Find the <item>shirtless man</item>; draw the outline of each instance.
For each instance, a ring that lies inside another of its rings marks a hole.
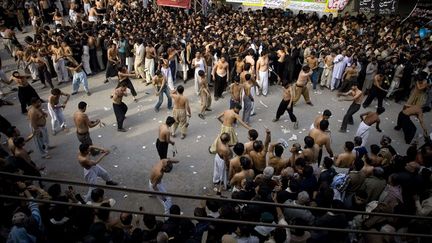
[[[314,119],[314,123],[311,124],[310,129],[310,130],[314,128],[319,128],[319,123],[320,125],[321,120],[328,120],[331,116],[332,114],[330,110],[326,109],[325,109],[321,115],[316,116],[315,121]]]
[[[281,144],[277,143],[273,143],[269,145],[268,154],[268,166],[270,166],[274,168],[274,175],[280,175],[281,171],[288,166],[288,158],[284,158],[282,157],[284,150],[283,146]]]
[[[198,74],[200,78],[200,84],[199,82],[200,87],[199,91],[200,95],[201,109],[200,113],[198,115],[201,119],[205,119],[205,112],[207,111],[211,111],[211,109],[210,108],[212,99],[211,96],[208,83],[206,79],[205,72],[201,70],[200,70]]]
[[[157,70],[154,77],[153,76],[152,82],[155,89],[155,96],[158,96],[159,98],[154,108],[155,112],[159,112],[160,106],[162,105],[163,101],[163,95],[165,94],[167,98],[167,107],[170,111],[172,108],[172,100],[169,89],[167,84],[167,80],[160,70]]]
[[[233,126],[234,122],[238,121],[242,126],[249,130],[252,128],[244,122],[243,122],[238,113],[241,109],[242,108],[240,104],[236,104],[233,109],[231,109],[227,110],[220,114],[217,118],[222,124],[220,134],[227,133],[230,137],[228,146],[233,146],[237,143],[238,139]],[[209,148],[209,152],[211,153],[215,153],[216,152],[216,148],[217,142],[219,139],[219,135],[214,142]]]
[[[229,166],[230,160],[232,156],[232,152],[229,145],[230,141],[230,135],[227,133],[223,133],[216,139],[216,152],[214,160],[213,181],[214,187],[215,185],[215,190],[220,190],[223,184],[226,190],[227,187],[227,169]],[[219,186],[219,189],[216,187]]]
[[[329,124],[328,120],[322,120],[319,125],[319,128],[314,128],[310,130],[309,135],[313,138],[315,142],[320,148],[318,159],[318,165],[320,164],[322,156],[322,147],[325,146],[326,150],[330,157],[333,157],[333,152],[331,148],[331,141],[330,134],[327,132]]]
[[[48,100],[48,111],[51,117],[51,122],[53,135],[56,135],[58,131],[59,132],[58,128],[59,126],[61,130],[69,131],[67,129],[63,112],[70,97],[70,94],[64,93],[59,89],[57,88],[51,90],[51,95]],[[66,98],[62,104],[60,104],[60,97],[62,96],[66,97]]]
[[[24,147],[26,143],[25,139],[22,137],[17,137],[13,139],[14,150],[13,154],[16,158],[22,160],[19,162],[25,162],[25,164],[18,163],[18,168],[23,171],[24,176],[25,175],[36,176],[41,176],[40,171],[41,170],[45,169],[42,167],[38,167],[32,160],[29,154],[31,154]]]
[[[331,84],[333,69],[333,62],[335,55],[335,53],[332,53],[328,55],[327,54],[324,60],[324,69],[321,78],[321,88],[323,88],[325,87],[329,89]]]
[[[249,154],[253,149],[253,144],[256,140],[257,139],[259,134],[258,133],[255,129],[250,129],[248,132],[248,139],[249,141],[244,144],[245,148],[244,154]]]
[[[356,83],[353,83],[351,89],[347,92],[338,94],[338,97],[342,96],[346,97],[338,100],[343,101],[353,101],[349,108],[348,109],[343,119],[341,127],[339,131],[340,132],[344,133],[347,131],[347,127],[348,123],[353,124],[354,124],[353,117],[354,114],[360,109],[362,100],[363,100],[363,95],[362,91],[358,88]]]
[[[171,93],[172,99],[173,97],[174,103],[173,116],[175,120],[175,122],[173,126],[172,136],[175,137],[177,128],[180,127],[181,137],[181,139],[184,139],[186,135],[187,129],[189,125],[188,120],[191,116],[191,111],[188,98],[183,95],[184,89],[183,85],[179,85],[176,90]]]
[[[340,88],[339,87],[339,92],[346,92],[348,88],[349,87],[350,87],[353,82],[357,80],[358,72],[358,70],[356,62],[355,62],[346,68],[342,76],[342,84]]]
[[[233,187],[233,191],[236,190],[240,190],[243,180],[251,180],[254,178],[255,174],[253,170],[252,168],[251,170],[251,160],[248,158],[244,156],[243,155],[240,159],[241,171],[234,174],[230,181],[230,185]]]
[[[157,56],[155,48],[151,45],[151,41],[146,44],[145,51],[145,56],[144,67],[146,84],[147,85],[151,84],[152,78],[155,74],[155,57]]]
[[[107,59],[106,71],[105,75],[106,79],[104,82],[104,83],[108,83],[109,82],[109,78],[114,77],[118,75],[118,71],[116,67],[116,65],[120,63],[120,58],[118,57],[118,53],[117,48],[115,43],[111,43],[107,51]]]
[[[96,24],[98,20],[98,15],[103,16],[103,14],[99,14],[96,9],[96,7],[97,6],[93,5],[88,12],[88,21],[92,23]]]
[[[83,167],[84,173],[84,178],[87,183],[92,184],[96,184],[98,177],[102,178],[106,183],[106,185],[110,185],[114,186],[119,184],[113,181],[107,171],[102,167],[99,164],[105,156],[109,154],[109,151],[102,148],[96,147],[92,145],[86,144],[82,144],[79,146],[78,163]],[[92,149],[101,151],[101,155],[95,160],[91,159],[91,154],[90,152]],[[89,201],[91,196],[91,191],[95,188],[90,187],[85,197],[85,201]]]
[[[302,153],[304,158],[308,164],[313,164],[317,163],[319,155],[320,148],[315,142],[313,138],[309,136],[304,137],[304,141],[305,145]]]
[[[296,104],[302,95],[303,95],[304,98],[307,104],[313,106],[312,102],[310,101],[309,90],[307,86],[308,82],[310,82],[311,78],[312,72],[309,66],[304,66],[299,74],[299,75],[295,85],[295,95],[293,101],[294,105]]]
[[[376,124],[376,129],[378,132],[382,132],[380,128],[379,129],[380,121],[379,115],[383,113],[386,110],[382,107],[378,107],[376,112],[371,112],[371,111],[364,113],[359,116],[362,121],[359,126],[356,132],[356,136],[362,137],[362,141],[361,146],[366,146],[367,140],[369,136],[370,131],[370,127],[374,124]]]
[[[257,96],[258,95],[260,95],[260,90],[262,90],[262,94],[266,97],[268,92],[269,64],[269,59],[268,54],[265,50],[261,52],[261,57],[258,59],[256,67],[256,78],[258,85],[256,89]]]
[[[215,100],[218,100],[219,98],[223,98],[222,94],[225,90],[226,89],[229,75],[229,65],[225,58],[225,56],[222,56],[218,62],[214,65],[212,73],[213,78],[215,82],[214,91],[214,96]]]
[[[34,134],[34,139],[36,146],[41,154],[43,158],[48,159],[52,157],[48,153],[48,148],[50,150],[48,133],[46,125],[46,119],[48,116],[48,114],[42,110],[42,104],[39,98],[33,97],[31,102],[32,104],[28,112],[28,116],[32,130]]]
[[[243,71],[244,66],[245,64],[243,60],[239,55],[236,59],[235,66],[235,72],[234,77],[238,77],[240,81],[240,75]]]
[[[244,144],[242,143],[238,143],[234,145],[233,150],[233,151],[235,155],[230,161],[229,164],[228,177],[229,182],[235,174],[241,171],[240,159],[244,154]]]
[[[244,70],[243,71],[240,75],[240,83],[243,84],[246,82],[246,75],[250,73],[251,77],[250,81],[253,86],[250,91],[252,97],[256,96],[255,95],[255,88],[257,85],[255,77],[255,72],[251,69],[251,65],[250,63],[246,63],[244,66]],[[252,107],[251,116],[254,116],[255,114],[255,106],[253,101],[252,103]],[[243,96],[244,94],[244,88],[242,94]]]
[[[291,156],[290,156],[288,160],[288,164],[289,166],[294,168],[295,167],[295,163],[298,158],[304,158],[303,152],[300,144],[298,143],[294,143],[290,149]]]
[[[78,93],[79,88],[80,84],[82,84],[87,95],[90,96],[91,94],[89,90],[88,85],[87,74],[84,72],[82,63],[78,65],[77,63],[70,63],[67,67],[67,69],[71,71],[73,76],[72,83],[72,87],[73,89],[71,95],[74,95]]]
[[[289,115],[290,119],[294,124],[294,129],[298,129],[298,122],[296,117],[293,112],[293,105],[292,98],[294,91],[295,93],[294,88],[291,84],[288,84],[284,87],[283,92],[283,98],[280,103],[278,109],[276,113],[276,117],[273,119],[273,123],[274,122],[278,121],[281,116],[287,111]]]
[[[230,109],[232,109],[236,103],[241,104],[241,97],[243,89],[243,85],[240,82],[240,76],[235,76],[233,79],[234,82],[230,85],[230,92],[231,96],[230,101],[230,106],[229,104]]]
[[[15,155],[15,149],[14,140],[19,137],[21,136],[21,134],[19,130],[14,126],[10,126],[12,127],[7,128],[5,133],[8,138],[7,142],[7,146],[10,151],[12,155]],[[24,139],[24,143],[28,143],[33,137],[34,134],[32,133]],[[32,153],[31,149],[28,153]]]
[[[168,116],[166,120],[165,124],[161,124],[159,127],[158,137],[156,141],[156,146],[160,159],[163,159],[167,158],[168,149],[168,145],[170,144],[175,145],[175,142],[170,139],[170,127],[175,123],[175,119],[173,117],[169,116]]]
[[[162,184],[162,179],[165,173],[169,173],[172,169],[172,164],[179,163],[179,161],[173,159],[167,158],[159,160],[153,167],[152,167],[150,175],[149,184],[149,188],[151,191],[162,192],[167,192],[167,191],[163,183]],[[172,205],[172,201],[171,197],[162,195],[158,195],[157,197],[162,203],[164,207],[164,214],[169,214],[169,209],[170,209]]]
[[[242,86],[244,91],[243,98],[243,120],[246,124],[250,125],[250,118],[252,114],[254,98],[252,93],[253,85],[250,74],[246,74],[245,77],[245,81]]]
[[[74,122],[76,129],[77,137],[78,139],[82,144],[93,145],[93,143],[89,133],[89,129],[94,127],[100,124],[101,123],[99,119],[97,119],[93,121],[90,120],[85,112],[88,104],[82,101],[78,103],[78,111],[75,112],[73,116]]]
[[[399,113],[397,121],[397,125],[393,129],[398,130],[402,129],[404,134],[404,137],[406,144],[410,144],[413,139],[415,136],[417,128],[416,127],[410,118],[411,116],[416,117],[419,121],[421,128],[422,126],[424,136],[428,138],[428,132],[424,123],[424,119],[422,110],[421,106],[415,105],[404,105],[403,110]]]
[[[266,157],[268,149],[271,139],[271,133],[269,129],[266,129],[266,136],[264,144],[263,145],[262,141],[258,140],[253,143],[253,149],[249,154],[250,157],[253,163],[254,171],[256,175],[261,174],[262,174],[263,171],[267,164],[265,163],[267,162]]]
[[[126,113],[128,109],[127,105],[122,101],[123,97],[127,96],[127,93],[126,84],[122,83],[120,83],[118,88],[116,88],[111,96],[113,103],[113,110],[116,118],[117,124],[117,131],[120,132],[126,132],[127,130],[123,128],[123,123],[126,117]]]
[[[33,87],[29,84],[27,80],[30,76],[26,75],[20,75],[19,71],[14,71],[11,76],[9,82],[6,83],[10,85],[13,81],[17,84],[18,88],[18,98],[20,102],[21,106],[21,110],[22,114],[26,114],[27,112],[27,106],[30,106],[32,98],[36,98],[40,99],[39,95],[36,92]]]
[[[345,141],[344,152],[340,154],[335,156],[335,166],[341,168],[350,168],[354,162],[356,158],[356,153],[354,153],[352,152],[354,148],[354,143],[350,141],[347,141],[346,143]]]
[[[318,80],[318,59],[316,56],[315,52],[314,51],[306,58],[306,62],[312,72],[311,79],[313,86],[313,88],[315,91]]]
[[[244,59],[245,67],[246,70],[246,64],[249,64],[249,67],[252,72],[255,72],[255,66],[254,51],[251,49],[250,49]]]

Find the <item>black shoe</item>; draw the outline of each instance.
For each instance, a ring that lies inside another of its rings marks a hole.
[[[119,184],[118,183],[114,181],[110,180],[112,181],[107,181],[106,184],[107,185],[115,186]]]
[[[107,78],[104,82],[104,83],[108,83],[109,81]]]
[[[212,111],[212,109],[207,108],[204,110],[208,111]]]
[[[203,114],[199,113],[198,116],[200,118],[204,120],[205,118]]]
[[[346,133],[348,131],[345,129],[340,129],[339,132],[342,133]]]
[[[126,132],[127,130],[123,128],[120,128],[116,130],[119,132]]]
[[[395,125],[394,130],[398,130],[397,131],[401,130],[401,128],[397,126],[396,127]]]

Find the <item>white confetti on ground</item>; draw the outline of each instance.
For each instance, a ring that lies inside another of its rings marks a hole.
[[[102,138],[102,135],[98,135],[98,138]]]
[[[142,146],[142,149],[146,149],[146,146]]]
[[[190,155],[185,156],[189,158],[192,156]]]
[[[158,123],[162,123],[161,119],[160,121],[159,119]]]
[[[305,127],[304,129],[303,127],[302,131],[306,131]]]
[[[155,142],[153,142],[153,145],[155,145]]]
[[[204,187],[202,188],[205,190],[208,188]]]
[[[119,165],[114,165],[115,168],[119,167],[117,166]]]
[[[190,165],[190,168],[194,168],[194,165]]]
[[[387,117],[384,118],[387,120],[389,120],[389,118]]]
[[[193,171],[193,174],[197,174],[197,172],[195,171]]]
[[[299,131],[299,134],[303,133],[301,132],[303,131]]]
[[[153,118],[154,122],[156,119],[157,118]]]
[[[257,120],[261,122],[262,120],[263,119],[259,119]]]
[[[126,194],[122,197],[127,198],[129,196]]]
[[[285,134],[289,133],[290,131],[286,129],[282,129],[282,132]]]
[[[280,127],[283,128],[285,127],[281,125]]]
[[[104,106],[104,110],[107,111],[111,110],[111,108],[105,107]]]
[[[116,127],[117,124],[115,123],[114,122],[113,127]]]
[[[196,140],[197,144],[199,141],[200,140]]]
[[[342,120],[336,120],[341,123],[342,123]]]
[[[130,157],[127,157],[128,160],[130,160]]]
[[[133,127],[129,127],[128,130],[131,130],[132,128]]]
[[[292,137],[289,138],[289,141],[297,140],[297,136],[294,134],[293,133]]]
[[[200,135],[198,135],[197,138],[198,139],[202,138],[202,136]]]

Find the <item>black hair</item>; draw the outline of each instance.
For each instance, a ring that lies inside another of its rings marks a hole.
[[[179,206],[175,204],[171,206],[169,210],[170,215],[171,214],[180,215],[181,211]]]
[[[79,150],[82,154],[83,153],[87,152],[90,146],[89,144],[83,144],[85,143],[81,144],[80,143]]]
[[[244,152],[244,144],[242,143],[236,143],[233,148],[234,153],[239,156],[243,154]]]
[[[103,199],[104,195],[104,190],[101,188],[96,188],[91,191],[91,199],[93,202],[97,202],[101,199]]]
[[[248,157],[243,156],[241,157],[240,158],[240,163],[242,168],[245,169],[250,169],[251,161]]]
[[[379,153],[380,149],[380,147],[376,144],[372,144],[371,146],[370,144],[371,153],[375,155],[377,155]]]
[[[181,85],[180,84],[177,88],[177,92],[180,94],[183,94],[184,91],[184,87]]]
[[[315,143],[314,139],[310,136],[307,136],[304,138],[305,148],[311,148],[313,147]]]
[[[362,159],[358,158],[354,161],[354,167],[356,171],[360,171],[364,166],[364,161]]]
[[[175,119],[171,116],[168,116],[166,119],[166,125],[170,126],[175,123]]]
[[[358,136],[354,137],[354,143],[356,146],[360,146],[362,143],[362,137]]]
[[[262,147],[263,149],[263,145],[262,141],[258,140],[257,140],[256,141],[255,140],[253,144],[253,148],[255,151],[259,151]]]
[[[324,168],[327,168],[328,169],[332,167],[334,163],[333,159],[329,158],[331,157],[325,156],[323,162]]]
[[[256,140],[258,137],[258,132],[254,129],[252,129],[248,131],[248,134],[251,139]]]
[[[275,144],[274,151],[274,152],[277,157],[281,157],[284,151],[284,149],[282,145],[278,144],[276,146]]]
[[[78,109],[80,109],[81,110],[86,108],[87,104],[86,102],[82,101],[78,103]]]
[[[319,125],[320,129],[320,130],[325,131],[328,129],[329,124],[328,120],[321,120]]]
[[[326,116],[330,117],[332,114],[330,110],[327,109],[323,111],[323,115]]]
[[[345,144],[346,149],[351,152],[354,148],[354,143],[350,141],[346,141]]]

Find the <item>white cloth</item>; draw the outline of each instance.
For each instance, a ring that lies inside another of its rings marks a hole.
[[[258,96],[260,93],[260,89],[262,90],[262,94],[266,96],[268,92],[268,82],[269,74],[268,70],[266,71],[259,71],[259,80],[257,80],[257,82],[260,87],[256,87],[256,92]]]
[[[84,10],[86,15],[88,15],[91,8],[91,7],[90,3],[84,3]]]
[[[172,201],[171,197],[167,196],[157,196],[157,197],[161,202],[163,204],[164,210],[164,214],[169,214],[169,209],[170,209],[172,205]],[[156,185],[157,191],[161,192],[167,192],[166,188],[165,187],[161,182]],[[151,180],[149,180],[149,189],[152,191],[156,191],[153,187],[154,186],[151,182]]]
[[[97,16],[89,16],[88,19],[89,22],[97,22]]]
[[[63,112],[63,108],[59,107],[52,107],[52,105],[50,104],[48,104],[48,111],[51,117],[51,120],[52,130],[55,134],[59,129],[58,128],[62,129],[60,128],[66,127],[65,120]]]
[[[54,56],[53,59],[53,63],[55,71],[57,75],[57,79],[59,83],[62,82],[67,82],[71,79],[69,79],[69,75],[65,65],[65,60],[62,58],[60,58],[56,63],[54,60]]]
[[[155,72],[154,71],[155,64],[154,59],[151,59],[145,58],[145,67],[146,78],[146,82],[149,83],[151,82]]]
[[[102,179],[107,182],[112,180],[111,179],[107,171],[99,165],[94,165],[96,166],[93,166],[88,169],[83,168],[84,174],[84,178],[87,183],[91,184],[95,184],[97,183],[97,179],[98,177],[102,178]],[[89,187],[88,193],[86,194],[85,199],[87,201],[89,201],[91,197],[91,191],[95,188],[93,187]]]
[[[198,65],[198,67],[195,67],[194,78],[194,86],[195,92],[198,96],[199,94],[199,86],[200,78],[198,74],[199,71],[201,70],[205,72],[204,58],[200,58],[199,60],[196,59],[194,63],[196,65]]]
[[[362,138],[362,142],[361,146],[365,146],[367,142],[367,140],[369,136],[370,130],[370,126],[366,124],[362,121],[359,125],[358,130],[357,128],[356,136],[358,136]]]
[[[214,160],[213,182],[215,184],[220,183],[224,183],[225,187],[227,184],[227,172],[225,164],[225,161],[216,153]]]
[[[341,54],[340,54],[336,56],[333,62],[334,64],[332,76],[331,85],[331,90],[333,90],[339,86],[339,83],[341,79],[345,69],[349,61],[349,58],[344,56]]]
[[[83,46],[83,50],[82,59],[83,67],[85,71],[88,75],[92,74],[92,71],[90,65],[89,47],[90,46],[85,45]]]
[[[168,66],[168,68],[161,67],[161,72],[167,81],[167,83],[168,87],[171,91],[175,89],[174,86],[174,84],[172,78],[171,70]]]

